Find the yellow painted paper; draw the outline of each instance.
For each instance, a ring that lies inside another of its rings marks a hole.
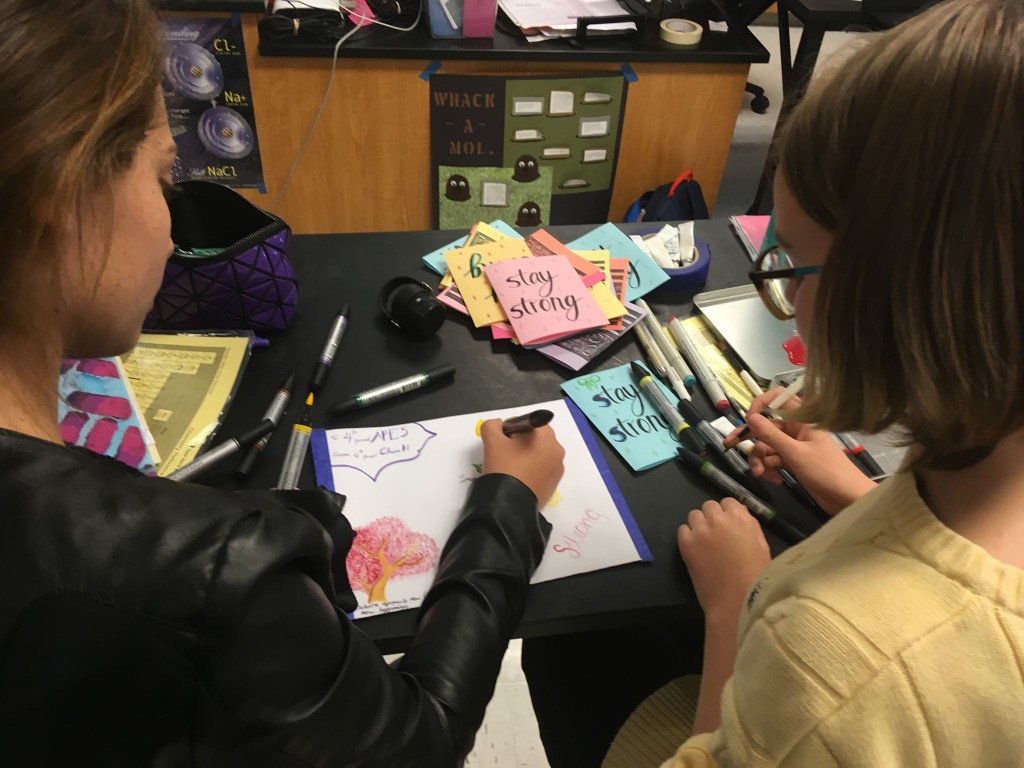
[[[593,285],[588,289],[601,310],[610,321],[627,315],[627,309],[614,294],[611,276],[610,252],[602,250],[594,250],[592,251],[574,251],[577,255],[600,268],[606,279]],[[613,323],[609,330],[617,330],[621,328],[621,322]]]
[[[446,262],[453,277],[460,296],[464,302],[476,327],[483,327],[496,322],[508,320],[496,298],[491,286],[484,273],[483,267],[491,263],[531,257],[531,252],[524,242],[510,238],[505,238],[491,243],[451,250],[444,254]]]
[[[719,380],[728,395],[735,399],[744,409],[748,408],[754,396],[742,379],[718,347],[713,333],[707,326],[701,316],[693,316],[683,321],[702,358]]]

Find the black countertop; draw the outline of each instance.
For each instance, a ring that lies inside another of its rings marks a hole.
[[[452,240],[456,233],[436,231],[305,236],[295,237],[290,252],[300,283],[299,307],[292,328],[273,337],[269,348],[255,350],[217,439],[241,434],[259,420],[275,389],[290,371],[305,378],[320,352],[326,332],[342,302],[351,304],[351,323],[313,419],[314,427],[362,427],[387,425],[546,401],[560,397],[560,382],[642,357],[632,333],[625,335],[578,375],[535,352],[491,340],[487,328],[475,329],[469,320],[452,312],[438,334],[428,341],[408,341],[383,320],[377,307],[377,292],[389,277],[406,274],[435,281],[424,269],[420,256]],[[676,529],[687,512],[717,492],[673,462],[644,472],[633,472],[604,440],[598,438],[602,453],[653,554],[654,562],[633,564],[532,586],[518,635],[531,636],[675,621],[701,622],[701,612],[676,546]],[[340,420],[323,416],[324,407],[354,392],[444,363],[457,366],[455,380],[408,394]],[[746,284],[750,262],[725,220],[697,222],[696,233],[709,244],[713,255],[706,290]],[[357,625],[375,640],[384,652],[400,652],[415,631],[415,610],[360,620]],[[279,429],[246,487],[267,488],[275,484],[289,437],[286,429]],[[691,315],[693,292],[657,290],[646,298],[660,318]],[[785,488],[771,490],[775,507],[806,531],[814,530],[821,522],[814,514],[798,506]],[[232,461],[202,477],[202,483],[235,488]],[[580,236],[592,226],[550,227],[564,241]],[[293,398],[283,423],[293,424],[302,408],[302,396]],[[306,461],[299,487],[315,488],[311,461]],[[769,530],[768,540],[776,554],[785,545]],[[650,229],[649,225],[620,225],[627,231]],[[703,395],[695,395],[711,413]]]
[[[562,39],[531,44],[510,25],[500,12],[494,39],[432,38],[425,9],[417,27],[407,33],[380,27],[371,27],[357,33],[343,44],[338,57],[405,59],[454,59],[500,61],[595,62],[732,63],[763,63],[769,61],[769,53],[746,27],[731,28],[727,33],[709,33],[706,28],[708,12],[688,8],[686,17],[705,24],[705,30],[701,43],[694,47],[672,46],[658,37],[658,19],[662,15],[655,10],[647,23],[643,36],[623,38],[600,38],[581,47]],[[329,57],[333,55],[334,44],[326,41],[310,42],[299,40],[270,40],[261,38],[260,53],[266,56]],[[680,14],[666,10],[663,17],[670,18]],[[652,7],[659,9],[662,5],[652,2]]]

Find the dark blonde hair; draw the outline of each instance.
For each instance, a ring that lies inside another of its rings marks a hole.
[[[0,232],[5,240],[0,263],[0,290],[6,299],[17,294],[29,270],[54,269],[59,256],[55,251],[69,220],[88,202],[102,195],[116,177],[129,167],[154,118],[163,55],[160,18],[147,0],[0,0],[0,102],[5,110],[0,125]],[[21,325],[18,309],[0,301],[0,328],[8,332]]]
[[[1001,439],[1024,424],[1024,2],[997,0],[950,0],[873,41],[812,87],[783,128],[778,156],[784,180],[805,212],[835,236],[820,279],[809,344],[808,378],[811,396],[800,417],[829,429],[878,431],[895,424],[904,428],[908,440],[921,446],[916,465],[950,469],[968,466],[988,454]]]

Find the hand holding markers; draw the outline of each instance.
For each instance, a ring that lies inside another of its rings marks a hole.
[[[545,425],[509,436],[505,432],[505,423],[499,419],[491,419],[482,423],[480,432],[484,447],[484,458],[482,474],[505,474],[516,478],[526,485],[537,497],[539,510],[543,508],[552,497],[563,474],[564,449],[559,443],[552,428]]]
[[[868,478],[851,462],[829,432],[798,422],[767,419],[762,413],[783,390],[778,387],[753,400],[746,422],[750,432],[758,440],[749,458],[751,468],[755,476],[780,484],[782,479],[777,470],[785,469],[793,473],[807,491],[827,513],[834,515],[874,488],[876,484]],[[786,410],[796,408],[800,399],[794,398],[779,408]]]

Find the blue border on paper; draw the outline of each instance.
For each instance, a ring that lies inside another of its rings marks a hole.
[[[602,453],[586,416],[568,396],[564,400],[575,423],[607,488],[639,555],[644,562],[653,561],[653,556],[620,490]]]
[[[313,429],[311,435],[311,449],[313,460],[315,477],[318,486],[337,492],[334,484],[326,433],[325,429]]]

